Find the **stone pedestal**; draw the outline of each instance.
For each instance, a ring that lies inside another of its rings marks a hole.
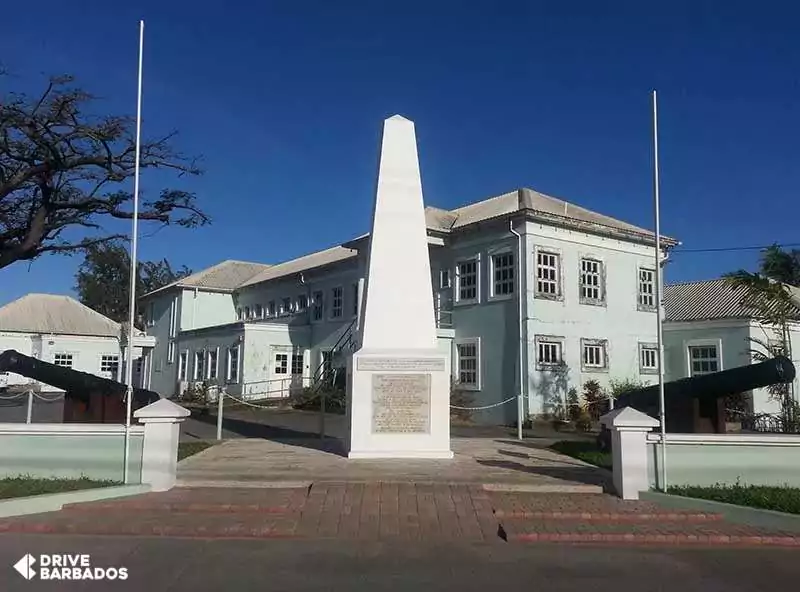
[[[188,410],[166,399],[161,399],[134,412],[134,416],[144,427],[144,438],[142,458],[142,475],[141,480],[143,484],[149,484],[153,492],[167,491],[174,487],[176,480],[178,447],[180,431],[180,424],[191,414]]]
[[[395,115],[384,122],[375,204],[359,323],[358,340],[360,347],[348,361],[348,457],[355,458],[452,458],[449,429],[450,369],[437,345],[429,251],[414,123]]]
[[[360,349],[348,362],[348,408],[350,431],[348,446],[350,458],[451,458],[449,424],[449,402],[450,370],[446,365],[446,358],[437,350],[385,351],[370,352]]]
[[[649,490],[649,478],[647,434],[660,425],[659,421],[639,411],[628,407],[613,410],[601,417],[601,424],[612,431],[613,481],[615,489],[619,497],[626,500],[638,500],[640,492]]]

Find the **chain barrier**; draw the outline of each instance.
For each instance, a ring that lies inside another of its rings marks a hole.
[[[222,396],[244,405],[257,408],[274,408],[274,404],[269,406],[265,405],[260,405],[235,397],[224,391],[217,392],[217,396]],[[290,397],[285,397],[278,399],[268,399],[271,401],[282,400],[286,400],[291,399],[291,395]]]
[[[470,407],[464,407],[460,406],[450,405],[450,408],[460,410],[484,410],[501,406],[510,402],[518,399],[520,395],[516,395],[498,403],[493,404],[484,406]]]
[[[35,393],[31,393],[34,397],[47,402],[51,402],[59,400],[63,398],[65,394],[56,395],[52,397],[46,397],[38,394],[34,392]],[[0,396],[0,400],[15,400],[24,397],[28,397],[30,393],[24,392],[9,396]]]

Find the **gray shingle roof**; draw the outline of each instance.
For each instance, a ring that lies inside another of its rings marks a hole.
[[[68,296],[43,294],[29,294],[0,308],[0,331],[35,333],[115,337],[120,337],[120,325]]]
[[[741,289],[734,289],[722,278],[713,280],[665,285],[664,290],[664,301],[665,321],[688,321],[724,319],[729,318],[747,319],[755,317],[753,309],[743,305],[742,301],[744,293]],[[797,316],[800,317],[800,309]]]
[[[455,217],[451,229],[457,229],[478,222],[520,211],[530,211],[534,217],[541,218],[543,222],[570,224],[577,224],[584,227],[588,226],[587,230],[604,231],[616,231],[636,235],[643,238],[654,238],[654,232],[590,210],[563,200],[527,188],[523,188],[499,196],[463,206],[447,212]],[[673,245],[678,242],[671,237],[661,236],[668,245]]]
[[[267,264],[231,260],[227,260],[200,271],[145,295],[145,297],[176,287],[197,288],[218,291],[232,291],[240,286],[258,274],[271,267]]]
[[[303,271],[312,269],[356,257],[358,252],[357,250],[340,246],[337,246],[313,253],[279,264],[270,267],[242,284],[240,287],[244,287],[256,284],[265,281],[275,279]]]

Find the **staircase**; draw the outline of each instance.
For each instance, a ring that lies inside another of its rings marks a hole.
[[[326,354],[330,357],[323,360],[314,372],[311,383],[311,392],[315,393],[325,387],[330,387],[334,385],[337,379],[345,369],[347,357],[357,349],[357,343],[355,331],[356,320],[353,320],[345,329],[330,351]]]

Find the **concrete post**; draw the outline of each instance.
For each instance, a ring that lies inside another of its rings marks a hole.
[[[629,407],[616,409],[602,416],[600,420],[603,426],[612,431],[613,483],[617,494],[622,498],[628,500],[638,500],[640,492],[649,489],[647,446],[647,433],[660,425],[659,421],[641,412]]]
[[[147,484],[151,486],[152,491],[166,491],[172,488],[176,482],[177,456],[180,423],[191,414],[188,410],[166,399],[162,399],[134,412],[134,416],[144,427],[144,436],[142,462],[142,484]]]

